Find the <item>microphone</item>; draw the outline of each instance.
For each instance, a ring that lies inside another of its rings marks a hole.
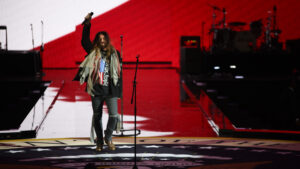
[[[90,15],[90,19],[86,19],[85,17],[85,19],[82,23],[82,25],[83,25],[88,22],[91,18],[93,14],[93,12],[90,12],[89,15]]]

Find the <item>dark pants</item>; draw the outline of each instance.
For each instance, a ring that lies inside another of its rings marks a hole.
[[[118,110],[117,97],[110,97],[96,96],[92,96],[91,99],[92,100],[93,116],[94,126],[97,137],[97,144],[103,144],[103,130],[102,121],[103,107],[104,101],[106,104],[108,109],[109,117],[107,125],[105,132],[105,138],[110,141],[112,138],[112,134],[114,129],[115,131],[118,120]]]

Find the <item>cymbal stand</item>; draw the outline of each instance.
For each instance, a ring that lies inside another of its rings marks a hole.
[[[202,50],[205,51],[204,42],[205,36],[205,32],[204,34],[205,31],[204,30],[205,22],[202,22],[202,35],[201,42]]]
[[[278,41],[280,32],[280,30],[278,29],[276,21],[277,9],[276,5],[274,5],[273,10],[273,30],[272,30],[274,37],[275,40]]]
[[[224,30],[226,27],[226,15],[227,13],[225,8],[224,7],[222,11],[223,13],[223,18],[222,23]]]
[[[277,9],[275,5],[274,4],[273,11],[273,30],[276,30],[276,13]]]
[[[213,17],[212,22],[212,27],[210,32],[213,32],[213,35],[211,47],[211,53],[213,51],[215,46],[214,47],[215,43],[217,34],[216,26],[215,21],[216,23],[216,15],[215,10],[218,8],[214,7],[213,6],[213,10],[212,19]]]
[[[266,39],[266,44],[267,48],[271,48],[272,47],[271,44],[271,33],[270,35],[271,31],[270,29],[271,25],[271,19],[272,21],[271,16],[271,11],[268,11],[269,17],[268,15],[267,22],[267,23],[265,35],[266,36],[265,39],[266,37],[265,41]]]

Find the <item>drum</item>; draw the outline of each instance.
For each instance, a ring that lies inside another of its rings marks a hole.
[[[256,38],[254,34],[252,32],[248,31],[238,31],[240,32],[236,32],[234,38],[233,43],[234,49],[240,52],[248,52],[253,51],[256,46]]]
[[[250,23],[250,30],[254,35],[256,38],[256,39],[261,36],[262,32],[262,28],[263,26],[261,18],[260,20],[254,21]]]
[[[229,29],[218,29],[216,33],[216,38],[214,42],[214,46],[218,49],[222,49],[222,50],[226,49],[224,50],[231,48],[232,40],[233,34],[232,36],[232,31]]]

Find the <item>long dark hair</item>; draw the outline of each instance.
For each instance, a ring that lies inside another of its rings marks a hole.
[[[102,31],[98,32],[95,36],[95,37],[93,41],[93,47],[96,51],[97,54],[100,54],[101,49],[100,40],[100,35],[104,35],[104,37],[107,43],[107,53],[105,57],[106,57],[107,61],[109,61],[110,57],[114,50],[113,46],[111,45],[110,38],[107,32],[105,31]]]

